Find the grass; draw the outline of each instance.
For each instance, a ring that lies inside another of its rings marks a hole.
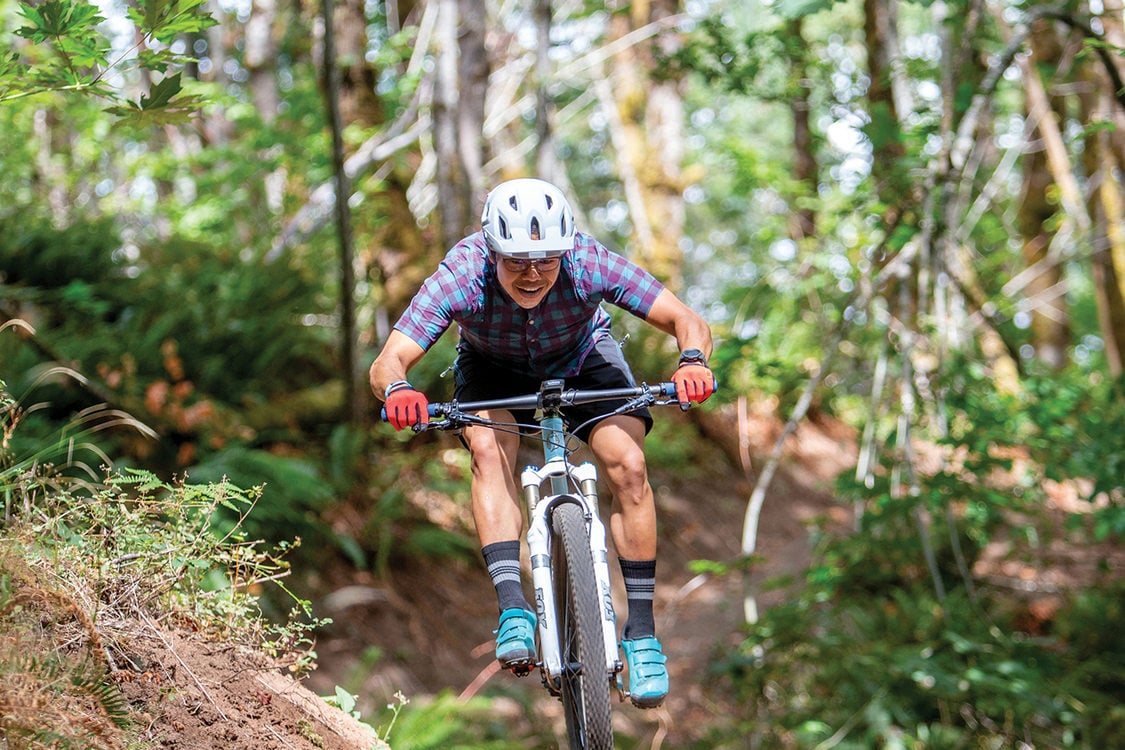
[[[130,645],[151,627],[185,627],[204,636],[263,650],[296,673],[308,667],[314,658],[310,632],[322,622],[312,619],[309,604],[296,598],[289,622],[271,626],[259,611],[257,594],[267,582],[282,587],[289,568],[283,558],[293,544],[266,551],[259,542],[247,539],[239,524],[215,527],[221,509],[241,520],[256,505],[260,489],[244,490],[224,481],[205,485],[169,484],[144,471],[128,470],[96,475],[87,459],[100,455],[89,440],[90,434],[107,426],[137,426],[125,415],[98,409],[83,413],[50,438],[20,443],[15,434],[33,409],[24,408],[0,383],[0,495],[5,500],[0,535],[0,733],[12,748],[141,748],[135,714],[119,690],[114,676],[130,667]]]

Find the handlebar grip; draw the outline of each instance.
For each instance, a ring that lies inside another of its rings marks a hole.
[[[447,408],[446,404],[429,403],[427,406],[428,415],[432,418],[444,415]],[[380,408],[380,420],[387,423],[387,412],[385,407]]]

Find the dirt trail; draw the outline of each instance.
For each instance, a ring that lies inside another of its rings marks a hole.
[[[302,683],[287,677],[283,666],[230,644],[205,642],[189,631],[149,623],[119,648],[127,652],[115,676],[147,739],[176,750],[358,750],[383,746],[367,727],[317,697],[334,694],[338,685],[361,697],[356,709],[374,725],[387,723],[397,692],[416,703],[445,692],[457,696],[486,695],[514,736],[562,731],[561,705],[540,688],[536,675],[522,680],[497,670],[491,652],[496,613],[494,593],[481,564],[476,560],[418,563],[415,556],[412,567],[395,569],[386,582],[342,565],[297,571],[292,583],[329,592],[313,604],[317,614],[335,619],[316,644],[319,668]],[[626,704],[616,707],[614,718],[618,732],[637,738],[636,748],[699,748],[704,731],[737,712],[709,670],[714,656],[735,647],[742,618],[742,584],[734,578],[698,578],[689,567],[693,559],[732,561],[739,556],[743,519],[753,476],[717,450],[676,477],[653,473],[661,535],[656,609],[658,633],[666,647],[672,679],[672,694],[661,709],[646,712]],[[754,585],[783,576],[797,576],[809,561],[808,522],[822,515],[847,520],[825,487],[850,458],[850,435],[840,430],[804,424],[790,442],[783,468],[773,482],[760,519],[758,552],[765,560],[752,573]],[[422,486],[412,501],[440,525],[465,527],[467,510]],[[781,427],[774,420],[751,417],[749,455],[766,455]],[[715,414],[703,427],[706,433],[729,437],[736,430],[734,420]],[[762,595],[758,605],[765,608],[788,594],[783,587]]]
[[[466,564],[440,570],[403,570],[393,573],[393,589],[378,586],[369,576],[355,575],[337,584],[336,606],[317,609],[336,620],[317,644],[320,667],[307,682],[318,693],[329,694],[340,684],[366,696],[362,710],[379,714],[397,691],[416,697],[448,690],[459,695],[509,696],[514,689],[525,689],[539,696],[532,711],[511,718],[515,722],[552,716],[561,722],[557,701],[547,697],[534,676],[521,681],[494,668],[491,639],[496,617],[494,593],[481,566]],[[657,628],[669,657],[673,693],[661,709],[644,712],[625,703],[614,710],[618,729],[641,739],[636,747],[688,747],[699,740],[698,732],[731,713],[709,667],[712,658],[738,644],[743,608],[741,583],[734,578],[716,579],[695,576],[688,563],[701,559],[729,561],[739,557],[744,512],[753,484],[743,471],[718,452],[685,479],[653,476],[661,532],[657,592]],[[765,560],[751,575],[755,585],[783,576],[798,576],[810,560],[808,521],[825,515],[844,521],[843,510],[825,489],[853,451],[848,432],[805,424],[791,440],[783,466],[771,485],[759,524],[759,553]],[[761,417],[752,423],[751,455],[764,455],[781,426]],[[766,607],[787,595],[783,588],[759,596],[759,607]],[[362,655],[374,646],[383,654],[372,668],[364,667]],[[735,429],[729,424],[708,424],[708,429]]]

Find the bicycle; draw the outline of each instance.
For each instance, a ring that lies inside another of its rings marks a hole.
[[[605,529],[598,512],[597,469],[590,461],[576,466],[569,462],[568,432],[561,411],[563,406],[626,398],[625,403],[598,420],[655,405],[677,404],[675,383],[597,390],[565,389],[563,380],[545,380],[536,394],[484,401],[429,403],[430,423],[411,428],[417,433],[430,429],[455,430],[471,425],[521,432],[539,431],[543,447],[544,464],[526,466],[519,475],[528,514],[526,540],[530,553],[537,618],[538,665],[544,687],[563,703],[569,745],[572,750],[610,750],[613,746],[611,695],[615,688],[622,702],[628,697],[622,678],[624,666],[618,655],[618,643]],[[494,421],[471,413],[495,409],[535,410],[535,425]],[[534,666],[530,664],[512,671],[526,677]]]

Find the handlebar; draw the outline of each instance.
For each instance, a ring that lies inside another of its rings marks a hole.
[[[651,396],[653,404],[657,398],[675,398],[676,388],[674,383],[667,382],[654,385],[643,384],[635,387],[607,389],[567,389],[549,390],[545,388],[534,394],[498,399],[469,402],[450,401],[429,404],[428,410],[431,417],[439,417],[462,412],[471,412],[496,409],[532,409],[575,405],[609,400],[642,398],[646,400]]]
[[[628,410],[650,405],[679,403],[676,399],[676,387],[674,383],[666,382],[651,385],[643,384],[639,386],[607,389],[563,389],[561,380],[546,381],[537,393],[498,399],[460,402],[456,400],[445,402],[428,403],[428,413],[431,418],[442,417],[455,417],[460,420],[468,416],[469,412],[499,409],[510,409],[521,410],[544,408],[554,408],[610,400],[630,399],[638,403],[628,405]],[[381,418],[386,421],[386,411],[384,407],[381,411]]]

